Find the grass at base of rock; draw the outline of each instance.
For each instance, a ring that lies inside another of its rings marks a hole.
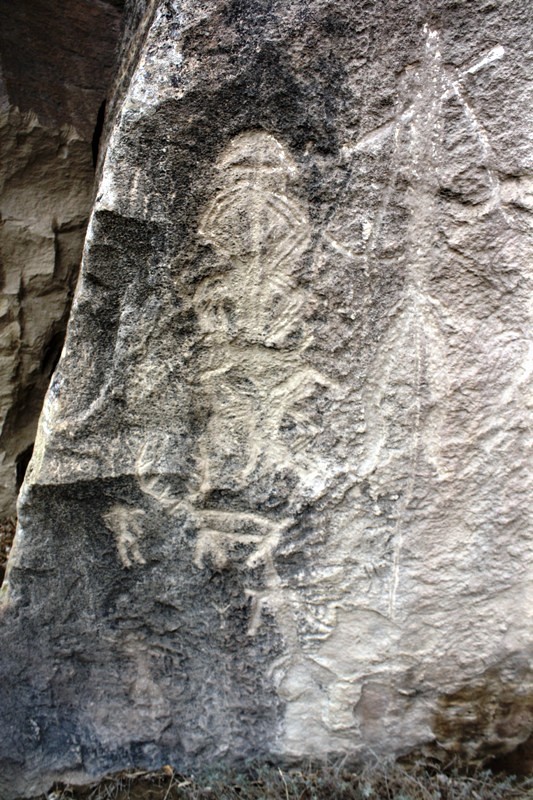
[[[425,761],[403,766],[396,763],[368,765],[359,770],[348,769],[342,764],[324,766],[310,765],[306,768],[281,768],[274,766],[250,766],[240,771],[214,771],[188,777],[175,772],[169,765],[154,774],[138,771],[122,773],[85,787],[57,787],[38,800],[275,800],[400,800],[533,800],[533,778],[495,775],[488,771],[479,770],[468,773],[456,766],[443,767],[435,763]]]

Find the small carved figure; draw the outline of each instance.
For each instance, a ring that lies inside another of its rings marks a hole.
[[[118,554],[124,567],[129,568],[136,564],[145,566],[146,562],[139,549],[139,540],[143,534],[141,522],[145,511],[123,504],[116,504],[103,516],[106,526],[114,533]]]

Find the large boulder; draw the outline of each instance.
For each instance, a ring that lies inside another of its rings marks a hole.
[[[528,737],[532,723],[530,542],[528,538],[526,438],[528,270],[533,198],[526,111],[532,103],[526,68],[531,10],[529,0],[508,3],[322,0],[229,2],[225,0],[131,3],[101,177],[92,213],[67,341],[45,403],[33,460],[22,492],[19,527],[4,590],[0,636],[0,768],[6,796],[37,791],[59,778],[82,781],[116,769],[172,764],[182,769],[252,757],[397,755],[416,749],[481,759],[511,751]]]

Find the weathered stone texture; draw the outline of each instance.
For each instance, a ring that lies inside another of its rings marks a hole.
[[[77,274],[91,200],[93,175],[90,147],[69,127],[53,130],[42,126],[36,116],[30,113],[21,114],[16,108],[5,113],[0,129],[2,146],[1,161],[5,168],[0,188],[2,279],[2,335],[0,407],[2,416],[0,447],[2,451],[0,509],[2,517],[13,513],[17,489],[17,462],[21,473],[27,454],[34,442],[37,422],[46,389],[61,350],[72,291]]]
[[[66,345],[51,385],[20,507],[20,523],[2,610],[0,753],[8,791],[29,791],[63,775],[79,781],[115,768],[173,763],[182,770],[218,760],[268,756],[398,754],[418,747],[482,758],[511,750],[528,738],[532,724],[531,639],[531,555],[526,438],[528,308],[533,186],[527,70],[532,13],[530,3],[364,1],[233,2],[132,3],[124,59]]]
[[[60,353],[92,201],[94,175],[92,146],[98,112],[107,91],[120,24],[120,13],[110,3],[79,0],[67,4],[52,0],[19,0],[15,3],[2,1],[0,5],[0,299],[0,519],[14,514],[16,494],[34,442],[38,418],[47,386]]]
[[[106,95],[114,66],[116,44],[120,33],[122,0],[69,0],[68,4],[59,0],[0,0],[0,46],[3,80],[10,104],[23,112],[33,112],[45,126],[55,129],[65,125],[72,125],[84,141],[91,143],[98,109]]]

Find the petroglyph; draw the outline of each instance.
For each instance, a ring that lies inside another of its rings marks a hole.
[[[431,67],[438,69],[436,95],[440,103],[461,92],[461,87],[464,80],[469,75],[474,74],[505,56],[505,49],[499,45],[493,48],[484,55],[474,59],[471,66],[458,69],[443,66],[439,45],[439,35],[437,31],[426,29],[426,50],[423,64],[408,67],[403,77],[415,78],[428,75],[428,54],[432,62]],[[346,144],[343,148],[343,154],[348,155],[358,151],[371,150],[381,147],[387,138],[394,135],[398,125],[408,125],[421,110],[420,105],[415,102],[407,104],[392,120],[365,134],[354,144]],[[469,111],[480,136],[489,148],[487,136],[473,112]],[[463,104],[467,105],[465,100],[461,98]]]
[[[195,446],[196,466],[183,493],[173,492],[144,447],[136,457],[139,488],[172,518],[189,521],[195,531],[191,561],[198,570],[236,568],[246,576],[243,590],[250,603],[248,634],[255,637],[265,617],[275,620],[284,641],[285,654],[270,667],[280,694],[301,709],[309,703],[307,691],[323,709],[316,713],[328,730],[351,731],[355,724],[348,697],[361,691],[354,674],[321,676],[335,660],[328,648],[337,635],[349,636],[347,600],[323,585],[291,586],[276,568],[276,553],[293,526],[299,503],[315,501],[326,492],[333,468],[313,445],[322,428],[314,412],[317,396],[339,392],[338,385],[307,362],[306,352],[314,341],[307,320],[316,300],[299,277],[299,266],[311,242],[310,224],[304,206],[290,191],[297,168],[284,147],[269,134],[254,131],[234,138],[215,165],[214,192],[200,218],[197,237],[209,254],[208,267],[195,287],[192,302],[202,340],[196,356],[193,394],[202,420]],[[445,108],[456,102],[487,177],[487,194],[467,208],[450,197],[457,219],[476,218],[502,206],[499,178],[492,170],[489,140],[465,99],[461,81],[505,55],[498,47],[455,74],[442,64],[437,33],[428,31],[424,59],[403,77],[402,102],[394,119],[343,149],[345,158],[391,145],[390,176],[374,216],[362,219],[360,252],[327,232],[319,233],[323,243],[364,271],[370,283],[377,264],[388,213],[408,161],[413,180],[405,197],[410,216],[406,226],[407,252],[403,290],[371,365],[363,388],[365,458],[346,466],[347,482],[375,481],[375,494],[386,490],[391,503],[390,516],[368,523],[362,505],[339,525],[340,533],[356,542],[370,530],[385,544],[378,554],[359,553],[357,586],[368,586],[367,605],[387,623],[394,625],[408,519],[420,470],[429,467],[440,481],[446,479],[446,462],[440,451],[440,431],[449,388],[448,337],[457,324],[453,311],[432,293],[429,273],[442,180],[440,148]],[[273,485],[272,475],[285,469],[292,481],[280,511],[268,511],[248,500],[255,485]],[[286,742],[299,748],[300,725],[292,732],[288,719]],[[136,561],[132,544],[122,545],[121,558]],[[140,519],[121,528],[140,537]],[[421,435],[431,405],[431,435]],[[381,586],[382,602],[373,595],[373,584]],[[363,306],[372,300],[367,284]],[[352,566],[335,566],[345,576]],[[376,498],[376,519],[382,514]],[[514,198],[510,188],[504,198]]]
[[[443,203],[442,187],[449,187],[447,202],[453,206],[453,216],[459,220],[479,218],[496,209],[505,215],[499,177],[492,165],[492,153],[488,137],[465,97],[462,84],[467,77],[504,57],[504,48],[497,46],[464,69],[454,71],[443,65],[437,32],[427,29],[425,55],[420,65],[407,70],[403,79],[405,85],[399,93],[402,103],[395,119],[362,137],[354,146],[344,148],[347,155],[365,150],[376,151],[392,138],[391,177],[375,219],[364,224],[366,273],[371,276],[386,214],[407,157],[412,171],[412,184],[405,200],[410,212],[407,234],[408,247],[403,295],[394,312],[394,317],[380,346],[367,381],[364,400],[365,408],[367,455],[357,470],[361,477],[387,473],[387,464],[402,456],[395,443],[405,441],[399,429],[409,430],[409,451],[404,463],[407,480],[396,508],[389,596],[389,615],[394,618],[405,530],[405,517],[412,499],[416,479],[423,460],[441,480],[447,476],[439,445],[446,396],[450,386],[450,369],[447,359],[447,337],[461,327],[453,312],[431,293],[429,272],[436,233],[437,203]],[[467,203],[456,202],[454,183],[460,170],[442,149],[445,113],[452,113],[455,103],[472,138],[472,147],[486,179],[486,192]],[[422,404],[426,410],[432,407],[430,435],[421,436]],[[393,407],[402,409],[402,414],[390,413]],[[414,98],[405,105],[403,98],[410,95]]]
[[[246,589],[245,593],[251,600],[251,616],[249,626],[249,635],[255,635],[259,626],[263,608],[276,609],[283,608],[285,613],[292,613],[287,604],[287,599],[282,590],[280,578],[274,566],[274,553],[284,533],[293,523],[292,517],[275,521],[256,513],[237,512],[200,508],[193,503],[201,501],[201,496],[188,496],[181,499],[172,496],[168,485],[161,485],[161,477],[153,473],[153,463],[146,458],[146,447],[141,450],[137,462],[137,474],[141,490],[156,501],[172,518],[184,513],[195,523],[197,531],[194,558],[194,563],[200,570],[210,562],[216,569],[221,569],[240,556],[234,552],[245,548],[247,554],[243,563],[247,570],[263,566],[265,587],[260,591]]]
[[[298,476],[303,491],[315,473],[317,465],[310,452],[310,445],[320,430],[307,411],[314,394],[321,389],[334,388],[332,382],[312,368],[295,363],[294,354],[280,354],[258,349],[240,351],[229,346],[219,348],[214,355],[215,363],[223,362],[224,366],[206,370],[199,376],[202,393],[212,412],[200,443],[201,494],[206,495],[221,482],[236,489],[243,489],[254,476],[265,475],[287,463]]]
[[[245,588],[251,603],[250,635],[256,634],[264,608],[275,615],[284,636],[296,640],[293,599],[283,587],[274,562],[275,552],[291,524],[298,503],[323,493],[327,480],[327,464],[311,447],[321,428],[314,412],[316,395],[337,389],[331,380],[305,362],[304,353],[313,340],[305,320],[314,302],[308,290],[298,285],[299,260],[309,243],[309,223],[305,211],[288,190],[289,181],[296,173],[295,165],[283,146],[273,136],[257,131],[237,136],[215,164],[222,189],[214,194],[202,216],[198,236],[214,253],[211,271],[196,287],[193,303],[203,340],[198,357],[198,377],[193,394],[205,420],[197,442],[196,469],[183,496],[176,498],[155,470],[146,446],[139,452],[136,469],[141,490],[153,499],[171,516],[186,515],[196,528],[194,563],[201,570],[210,564],[220,570],[232,562],[244,570],[263,569],[263,588]],[[216,497],[225,492],[243,493],[260,481],[267,488],[274,485],[274,476],[283,470],[291,476],[282,514],[251,507],[235,510],[217,506]]]
[[[246,559],[246,566],[252,568],[265,563],[273,554],[281,539],[282,532],[290,526],[292,520],[275,523],[257,514],[205,510],[193,512],[200,524],[196,546],[195,564],[201,569],[204,565],[204,560],[208,555],[217,567],[223,568],[228,562],[231,549],[237,545],[254,545],[253,552]]]
[[[145,511],[122,504],[116,504],[103,517],[106,525],[114,534],[119,557],[124,567],[129,568],[136,564],[145,565],[146,561],[140,552],[139,541],[143,534],[141,521]]]
[[[287,179],[295,172],[294,164],[284,149],[273,137],[263,133],[252,132],[236,137],[219,160],[218,167],[228,185],[213,198],[202,218],[198,233],[219,254],[223,271],[204,280],[197,289],[194,301],[201,329],[207,333],[219,333],[233,339],[279,347],[287,346],[289,337],[298,335],[302,322],[302,311],[306,298],[305,292],[297,288],[294,274],[298,258],[305,248],[309,237],[309,225],[306,215],[297,203],[286,194]]]
[[[298,259],[308,245],[309,225],[305,211],[288,194],[287,183],[295,173],[295,165],[283,147],[270,134],[251,132],[236,137],[220,158],[217,166],[226,186],[210,202],[201,222],[199,235],[210,244],[219,257],[220,269],[199,284],[193,300],[201,329],[207,335],[205,352],[200,365],[201,394],[212,412],[200,444],[202,471],[200,493],[204,495],[222,485],[236,489],[243,489],[250,480],[286,464],[296,473],[303,485],[315,471],[305,453],[318,430],[304,407],[318,387],[332,386],[326,377],[306,365],[303,356],[312,341],[304,319],[312,307],[311,293],[297,286]]]
[[[423,749],[442,759],[459,748],[476,760],[511,751],[527,733],[502,710],[489,737],[471,729],[469,703],[456,700],[463,686],[488,686],[482,703],[498,699],[492,669],[520,694],[527,657],[527,615],[532,608],[528,564],[527,382],[528,276],[533,189],[526,109],[531,107],[526,63],[528,2],[429,3],[377,4],[302,0],[286,3],[127,2],[122,49],[136,62],[122,64],[109,103],[94,203],[69,328],[20,497],[19,529],[0,603],[0,797],[48,793],[52,782],[72,775],[81,784],[95,774],[169,764],[192,773],[207,763],[232,764],[254,758],[295,763],[334,756],[392,758]],[[58,220],[55,255],[46,244],[47,263],[61,271],[74,261],[73,232]],[[52,371],[60,343],[29,326],[44,372]],[[30,295],[49,305],[34,274],[33,292],[8,281],[5,288],[30,313]],[[458,725],[443,741],[435,712],[443,696]],[[31,436],[24,402],[3,426]],[[13,217],[20,180],[6,173],[6,216]],[[15,149],[29,153],[39,131],[33,123]],[[24,473],[30,440],[12,456]],[[37,213],[38,197],[29,196],[28,214]],[[40,239],[30,242],[32,265]]]
[[[201,508],[194,504],[201,501],[201,495],[193,496],[189,495],[180,499],[173,496],[168,485],[161,485],[161,477],[153,472],[153,462],[147,459],[147,448],[143,447],[138,455],[136,470],[140,488],[147,495],[153,498],[172,518],[184,513],[195,523],[197,530],[194,563],[200,569],[204,567],[208,557],[216,568],[224,568],[231,559],[232,550],[243,545],[248,547],[248,554],[245,560],[246,567],[252,569],[270,560],[281,538],[282,533],[293,523],[291,518],[274,521],[255,513],[238,512]]]

